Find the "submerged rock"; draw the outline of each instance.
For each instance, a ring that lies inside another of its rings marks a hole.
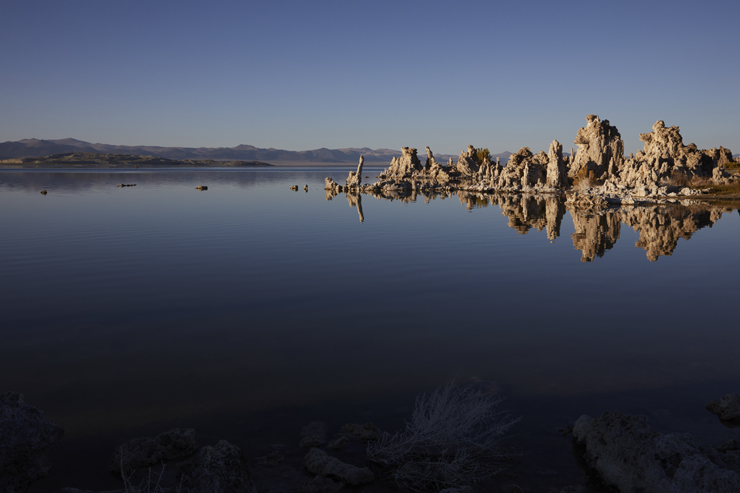
[[[0,394],[0,490],[4,493],[15,493],[26,492],[33,482],[46,476],[49,472],[51,465],[46,454],[64,437],[64,430],[45,418],[42,411],[25,403],[22,394],[11,392]]]
[[[363,425],[349,423],[342,426],[341,431],[351,436],[366,441],[376,441],[380,435],[380,431],[373,423],[369,422]]]
[[[722,420],[731,422],[736,421],[740,422],[740,396],[736,393],[732,393],[724,396],[718,401],[711,401],[707,403],[706,408],[709,412],[718,416]]]
[[[354,486],[369,484],[375,480],[373,473],[367,468],[362,468],[352,465],[344,463],[317,448],[312,448],[304,459],[304,465],[309,472],[323,477],[327,477],[338,480],[349,485]]]
[[[609,411],[596,418],[584,415],[576,421],[573,431],[574,443],[588,466],[596,471],[606,483],[617,488],[624,493],[653,492],[704,492],[727,493],[740,491],[740,471],[724,460],[722,454],[713,449],[705,449],[688,434],[662,434],[650,431],[645,416],[628,416],[615,411]]]
[[[201,448],[195,457],[179,465],[178,470],[178,476],[182,476],[182,491],[217,493],[256,493],[256,489],[252,479],[247,459],[241,449],[225,440],[221,440],[214,446],[206,446]]]
[[[153,438],[146,437],[133,439],[120,446],[115,452],[111,460],[111,472],[118,477],[122,474],[129,475],[137,468],[158,464],[162,461],[189,457],[195,453],[197,449],[194,429],[173,429],[162,433]]]

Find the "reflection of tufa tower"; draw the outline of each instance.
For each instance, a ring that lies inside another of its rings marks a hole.
[[[547,236],[549,240],[553,241],[560,236],[560,228],[565,212],[565,206],[563,201],[554,196],[549,196],[545,199],[546,219],[546,226]]]
[[[639,233],[640,237],[635,246],[644,249],[649,260],[654,262],[661,256],[671,256],[680,238],[687,240],[698,230],[704,227],[713,225],[722,216],[722,209],[714,208],[657,207],[655,208],[643,208],[622,212],[622,219],[626,224]]]
[[[602,215],[580,215],[571,209],[571,214],[576,232],[571,235],[575,248],[582,251],[581,262],[592,262],[597,256],[602,257],[606,251],[613,247],[620,235],[620,214],[615,211],[607,211]]]
[[[359,218],[361,223],[364,223],[364,216],[362,208],[361,198],[361,194],[353,194],[347,193],[346,196],[349,203],[350,207],[356,207],[358,212]]]

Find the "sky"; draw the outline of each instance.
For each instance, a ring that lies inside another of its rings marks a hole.
[[[0,141],[71,138],[108,144],[204,147],[230,147],[243,144],[292,150],[356,147],[390,148],[430,146],[436,154],[459,154],[469,144],[499,153],[527,146],[537,153],[559,139],[567,153],[586,116],[595,113],[620,129],[627,154],[643,148],[638,134],[648,132],[657,120],[680,127],[685,143],[695,142],[701,149],[722,145],[740,153],[740,3],[736,1],[560,1],[544,0],[492,1],[307,1],[69,0],[35,1],[0,0]]]

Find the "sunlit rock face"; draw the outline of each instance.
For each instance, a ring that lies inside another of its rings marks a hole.
[[[563,157],[562,150],[562,145],[555,139],[550,146],[548,154],[548,161],[546,173],[546,182],[549,187],[562,188],[566,187],[568,184],[568,169]]]
[[[683,145],[683,139],[677,126],[666,127],[663,121],[659,120],[652,127],[652,132],[640,134],[640,139],[645,143],[643,151],[638,151],[634,157],[628,161],[620,176],[622,184],[632,188],[650,188],[663,182],[678,186],[687,184],[693,178],[710,178],[717,183],[728,183],[729,174],[724,169],[724,165],[733,160],[731,151],[722,147],[709,150],[699,150],[695,144]]]
[[[571,165],[568,173],[571,178],[576,177],[584,167],[594,172],[596,179],[604,179],[616,176],[624,164],[624,146],[621,136],[616,127],[610,125],[608,120],[601,121],[597,115],[587,115],[587,126],[580,129],[577,133],[574,143],[578,145],[578,149]]]
[[[501,170],[498,182],[499,188],[519,188],[532,182],[534,179],[542,174],[542,170],[538,169],[539,164],[535,162],[533,154],[529,148],[524,147],[510,156],[507,165]]]
[[[467,150],[462,152],[458,159],[456,166],[457,171],[461,173],[461,175],[467,177],[475,175],[479,171],[480,165],[476,154],[476,150],[472,145],[468,145]]]
[[[359,161],[358,167],[356,172],[350,172],[348,177],[346,181],[346,185],[351,187],[352,186],[360,186],[362,181],[362,172],[364,160],[364,156],[361,154]]]
[[[424,169],[417,155],[417,149],[408,147],[402,147],[402,156],[393,158],[388,169],[381,173],[379,176],[388,180],[400,180],[411,177]]]

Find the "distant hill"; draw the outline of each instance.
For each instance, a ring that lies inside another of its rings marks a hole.
[[[0,157],[4,159],[44,156],[67,153],[95,153],[125,155],[153,156],[176,160],[194,159],[199,160],[206,160],[300,162],[349,163],[358,161],[360,155],[364,154],[366,162],[390,162],[392,157],[400,155],[400,151],[385,149],[376,150],[365,148],[328,149],[324,148],[305,151],[291,151],[276,149],[263,149],[248,145],[241,145],[231,148],[136,146],[126,146],[90,143],[71,138],[55,140],[27,139],[0,143]]]
[[[71,153],[62,153],[39,157],[12,158],[0,160],[0,166],[4,165],[41,166],[51,165],[94,166],[100,165],[117,166],[183,166],[206,167],[212,166],[225,167],[254,167],[273,166],[269,163],[258,161],[245,161],[241,160],[233,161],[199,160],[192,159],[178,160],[150,156],[123,154],[93,153],[82,152],[75,152]]]
[[[0,159],[36,157],[72,153],[90,153],[124,155],[149,156],[175,160],[260,161],[264,162],[329,163],[357,163],[361,154],[365,156],[365,162],[388,164],[392,158],[402,155],[400,150],[360,148],[329,149],[325,148],[302,151],[290,151],[271,148],[265,149],[247,145],[240,145],[230,148],[222,147],[216,148],[198,147],[122,146],[87,142],[71,138],[54,140],[28,139],[0,143]],[[445,162],[451,157],[457,162],[457,156],[439,154],[434,157],[440,162]],[[496,154],[505,162],[511,153]],[[425,161],[425,150],[420,148],[419,156],[421,160]]]

